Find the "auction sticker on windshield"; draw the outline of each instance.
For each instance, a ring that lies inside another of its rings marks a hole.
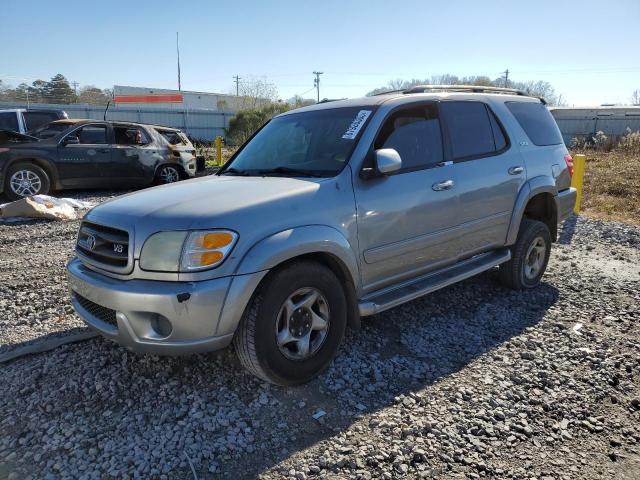
[[[354,140],[363,125],[367,119],[371,112],[370,110],[360,110],[353,121],[345,133],[343,134],[342,139]]]

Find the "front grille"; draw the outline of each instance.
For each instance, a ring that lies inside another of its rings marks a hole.
[[[84,297],[75,292],[74,293],[74,297],[79,304],[93,316],[104,322],[117,328],[116,311],[103,306],[99,305]]]
[[[121,273],[128,269],[129,263],[129,233],[119,229],[108,227],[85,221],[82,223],[78,237],[76,251],[80,254],[81,258],[85,259],[99,267]]]

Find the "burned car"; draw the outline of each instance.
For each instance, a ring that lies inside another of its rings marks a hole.
[[[32,131],[29,135],[0,135],[0,190],[13,200],[36,194],[46,194],[54,190],[82,188],[109,188],[142,187],[154,184],[172,183],[182,179],[194,177],[196,173],[195,149],[184,133],[174,128],[115,121],[108,121],[67,119],[52,122]]]

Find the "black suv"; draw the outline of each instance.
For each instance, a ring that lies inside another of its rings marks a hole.
[[[171,183],[184,178],[194,177],[197,171],[194,146],[181,131],[173,128],[114,121],[80,120],[57,120],[34,130],[28,136],[6,131],[0,136],[0,193],[4,192],[11,200],[37,194],[46,194],[53,190],[80,188],[108,188],[145,186],[155,183]]]

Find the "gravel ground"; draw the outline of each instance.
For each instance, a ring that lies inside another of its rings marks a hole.
[[[241,369],[231,350],[184,358],[165,358],[135,355],[99,337],[0,365],[0,478],[255,478],[424,478],[639,479],[640,471],[640,228],[579,218],[567,222],[541,287],[529,292],[513,292],[500,287],[489,272],[364,321],[362,331],[349,333],[332,367],[318,379],[303,387],[283,389],[261,383]],[[84,327],[68,304],[64,265],[73,247],[78,222],[39,222],[0,226],[0,354],[37,339],[66,334]]]

